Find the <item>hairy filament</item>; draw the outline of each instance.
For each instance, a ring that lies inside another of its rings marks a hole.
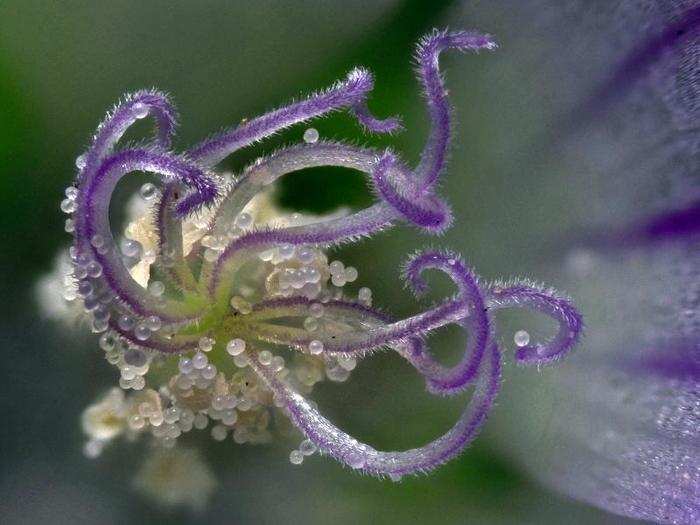
[[[389,476],[396,480],[402,476],[431,470],[456,456],[474,439],[485,420],[499,389],[501,372],[500,355],[495,344],[491,344],[487,357],[483,362],[473,396],[456,424],[442,436],[421,447],[399,452],[383,452],[359,442],[341,430],[323,416],[302,396],[278,379],[270,370],[253,359],[250,365],[263,380],[286,410],[289,417],[305,436],[317,445],[320,450],[352,468],[377,476]]]
[[[351,107],[364,99],[374,86],[372,76],[366,69],[356,68],[349,72],[345,80],[304,100],[268,113],[204,141],[189,151],[189,157],[203,165],[210,166],[215,165],[229,155],[285,128],[345,107]]]
[[[450,109],[447,99],[447,92],[438,65],[439,56],[442,51],[450,49],[456,49],[464,51],[494,50],[497,46],[490,36],[472,32],[462,31],[455,32],[441,31],[435,31],[422,39],[416,52],[417,72],[418,78],[422,85],[431,121],[431,127],[428,139],[422,153],[420,162],[415,171],[421,182],[421,189],[431,188],[437,181],[445,167],[451,132]]]
[[[392,210],[383,204],[379,203],[345,218],[324,221],[304,226],[254,231],[241,236],[230,243],[216,261],[209,284],[208,289],[212,296],[219,297],[227,293],[225,288],[241,259],[251,251],[263,250],[268,247],[283,244],[298,246],[304,245],[329,246],[347,242],[376,233],[391,224],[395,216]]]
[[[142,316],[156,315],[167,322],[197,317],[200,306],[188,308],[167,299],[164,305],[160,305],[130,276],[119,255],[114,248],[114,240],[109,223],[109,204],[112,193],[118,181],[126,174],[135,171],[147,171],[161,175],[169,180],[178,180],[196,190],[182,201],[187,209],[213,201],[217,194],[216,186],[206,174],[197,167],[181,159],[169,154],[143,149],[122,151],[104,160],[92,179],[86,182],[81,190],[82,198],[81,220],[76,227],[84,249],[91,250],[95,260],[101,265],[104,280],[117,297],[127,305],[135,313]]]
[[[363,127],[369,132],[381,134],[394,133],[403,130],[403,126],[400,117],[390,117],[386,119],[378,119],[372,115],[365,101],[361,101],[352,106],[352,112]]]

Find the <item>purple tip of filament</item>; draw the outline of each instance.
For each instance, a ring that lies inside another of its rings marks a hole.
[[[372,177],[374,185],[381,198],[406,220],[429,232],[438,234],[443,232],[451,225],[452,219],[451,210],[447,204],[427,191],[418,192],[413,175],[404,171],[399,171],[399,164],[396,158],[391,152],[387,151],[380,159],[372,173]],[[397,173],[397,177],[390,177],[391,172]],[[392,184],[392,180],[397,182]]]
[[[415,171],[420,179],[420,190],[430,189],[436,184],[445,167],[451,135],[450,110],[443,79],[438,66],[438,60],[442,51],[450,49],[465,51],[493,50],[498,46],[490,35],[467,31],[450,32],[445,30],[441,31],[436,30],[422,39],[416,50],[416,56],[418,78],[422,85],[431,121],[431,129],[418,166]]]
[[[79,184],[94,173],[102,159],[107,156],[129,127],[135,122],[149,115],[156,120],[156,146],[165,149],[169,149],[177,124],[176,110],[165,93],[153,90],[143,90],[125,96],[124,100],[115,107],[100,124],[94,136],[90,147],[84,156],[85,164],[79,171],[76,182]]]
[[[497,44],[492,36],[475,31],[459,30],[461,31],[435,30],[433,32],[423,37],[418,47],[417,55],[419,60],[431,58],[438,50],[451,48],[466,51],[475,51],[483,49],[490,50],[497,48]]]
[[[219,197],[219,189],[211,180],[207,179],[199,182],[194,188],[196,190],[188,195],[175,206],[175,210],[177,218],[183,218],[201,209],[202,207],[212,203]]]
[[[158,137],[157,142],[160,147],[167,149],[171,146],[171,142],[177,127],[177,115],[172,105],[167,96],[158,91],[152,90],[148,91],[144,90],[133,94],[130,101],[131,105],[138,103],[145,104],[156,119],[157,125]]]
[[[516,283],[507,287],[494,286],[490,288],[487,304],[494,309],[517,307],[530,309],[548,316],[559,323],[559,328],[555,336],[550,340],[543,343],[534,342],[517,348],[515,356],[517,363],[524,365],[537,365],[551,363],[560,359],[570,351],[579,340],[583,331],[583,319],[581,315],[568,299],[558,296],[554,291],[524,283]]]
[[[352,112],[360,124],[367,130],[372,133],[385,134],[395,133],[403,130],[404,128],[400,118],[398,117],[390,117],[386,119],[378,119],[372,115],[367,106],[366,102],[362,101],[352,106]]]

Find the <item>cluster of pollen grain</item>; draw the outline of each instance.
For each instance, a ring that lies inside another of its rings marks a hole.
[[[252,358],[300,392],[308,394],[319,381],[346,382],[357,363],[354,358],[341,355],[324,355],[322,341],[314,339],[299,353],[283,356],[258,341],[253,345],[247,343],[243,329],[240,337],[225,337],[218,341],[209,334],[199,337],[194,348],[171,358],[132,343],[108,327],[110,312],[108,305],[115,299],[100,288],[101,267],[93,261],[78,255],[76,249],[71,249],[73,272],[65,271],[62,280],[65,301],[79,302],[89,317],[94,331],[102,333],[99,342],[107,361],[119,370],[119,387],[87,408],[83,417],[83,429],[88,437],[84,454],[95,458],[108,442],[120,436],[149,435],[164,447],[173,447],[182,435],[192,431],[208,431],[214,441],[223,441],[230,436],[235,443],[266,443],[272,439],[272,424],[283,414],[282,405],[249,366]],[[233,286],[229,314],[243,323],[252,314],[257,303],[278,298],[302,297],[313,301],[299,329],[311,335],[333,329],[334,320],[325,319],[324,302],[345,298],[346,285],[358,279],[358,270],[337,260],[330,262],[323,250],[311,246],[282,244],[273,248],[257,250],[250,254]],[[145,184],[133,199],[126,227],[118,244],[122,259],[132,275],[157,301],[172,293],[159,267],[169,262],[155,256],[157,239],[152,218],[154,214],[154,189]],[[200,246],[204,262],[216,261],[227,244],[257,226],[264,227],[270,222],[292,226],[305,224],[309,219],[299,214],[282,215],[264,195],[251,204],[216,235],[212,235],[210,225],[213,211],[183,220],[182,236],[185,255]],[[143,318],[122,313],[114,319],[118,329],[144,343],[164,330],[165,323],[155,315]],[[316,446],[306,439],[289,459],[296,464],[316,451]],[[371,305],[371,289],[361,287],[353,298],[358,304]],[[74,208],[62,205],[68,211]]]

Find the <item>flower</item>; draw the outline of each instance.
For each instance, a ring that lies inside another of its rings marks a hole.
[[[76,159],[78,174],[60,207],[68,214],[74,240],[70,253],[77,290],[108,361],[120,370],[119,386],[129,395],[100,402],[86,411],[87,433],[96,439],[109,440],[119,432],[96,432],[124,411],[129,432],[135,435],[149,433],[162,447],[173,447],[181,434],[211,425],[211,436],[219,442],[231,435],[236,443],[270,441],[270,419],[286,415],[305,438],[289,457],[294,465],[318,450],[359,471],[398,480],[404,475],[428,471],[455,457],[473,440],[490,411],[500,386],[502,357],[496,338],[495,311],[523,307],[553,318],[559,329],[549,341],[531,341],[526,332],[519,333],[515,360],[522,365],[543,365],[559,360],[579,341],[583,320],[569,300],[551,288],[522,279],[485,283],[454,253],[431,249],[410,256],[402,273],[407,286],[419,296],[429,289],[423,273],[434,269],[447,275],[457,288],[455,295],[416,315],[398,321],[372,306],[374,299],[368,287],[351,294],[345,286],[358,280],[359,270],[327,258],[326,248],[360,239],[404,221],[432,235],[444,232],[452,223],[451,209],[436,191],[444,171],[451,135],[450,109],[437,58],[444,50],[480,51],[497,47],[490,36],[469,32],[434,31],[421,41],[416,52],[418,78],[423,87],[432,126],[418,166],[410,168],[392,150],[380,151],[321,140],[313,128],[304,132],[304,143],[285,148],[257,160],[235,178],[215,173],[212,168],[227,156],[282,129],[345,107],[369,133],[392,133],[401,128],[398,118],[376,119],[365,104],[374,83],[369,72],[359,67],[328,89],[212,136],[180,155],[169,150],[177,119],[169,97],[157,91],[141,91],[124,97],[99,125],[88,150]],[[437,395],[454,395],[474,386],[472,398],[455,425],[441,437],[421,447],[405,451],[381,452],[352,438],[325,418],[307,397],[318,380],[346,381],[359,361],[384,348],[395,350],[425,378],[428,391]],[[268,189],[285,173],[314,166],[342,166],[366,173],[378,200],[365,210],[316,217],[282,213],[271,204]],[[114,239],[108,219],[112,191],[123,176],[138,170],[162,177],[161,189],[147,182],[139,193],[150,204],[133,214],[121,240]],[[470,335],[461,361],[450,368],[439,363],[428,350],[424,335],[451,323],[462,327]],[[157,122],[153,143],[114,150],[132,123],[150,116]]]

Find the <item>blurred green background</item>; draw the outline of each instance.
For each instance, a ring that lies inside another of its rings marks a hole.
[[[509,2],[371,1],[325,2],[121,1],[38,1],[0,0],[0,230],[3,234],[0,331],[5,359],[2,367],[0,517],[2,523],[171,523],[193,521],[212,523],[433,523],[513,524],[627,522],[538,488],[508,452],[508,438],[499,433],[499,421],[507,418],[511,377],[531,372],[509,371],[503,399],[479,440],[458,459],[432,474],[395,483],[362,477],[316,455],[297,468],[288,463],[289,442],[257,447],[200,440],[221,484],[205,514],[158,508],[132,490],[131,481],[145,450],[144,444],[111,446],[96,462],[83,458],[79,415],[83,408],[117,379],[89,334],[73,333],[40,318],[32,289],[39,276],[50,270],[56,252],[69,242],[58,205],[74,173],[74,158],[82,152],[102,115],[124,92],[154,86],[173,94],[182,120],[175,147],[182,150],[212,132],[331,83],[356,65],[366,65],[377,75],[370,106],[378,116],[401,113],[408,131],[388,139],[365,136],[349,116],[338,114],[313,124],[323,137],[392,146],[410,161],[417,159],[428,125],[410,63],[415,41],[433,27],[476,28],[496,35],[502,47],[496,54],[444,57],[456,118],[456,147],[445,190],[455,210],[458,225],[442,239],[429,239],[406,227],[338,251],[344,260],[360,268],[361,284],[373,287],[377,304],[402,315],[420,307],[401,287],[398,264],[413,250],[426,244],[456,247],[486,278],[536,272],[542,255],[528,249],[563,225],[548,220],[546,212],[567,189],[554,183],[558,171],[540,172],[531,147],[552,111],[567,102],[566,97],[547,105],[552,89],[532,75],[542,43],[523,34],[526,25]],[[427,397],[420,379],[396,357],[385,355],[364,362],[346,385],[319,385],[314,396],[332,420],[377,447],[413,448],[447,430],[465,401]],[[285,207],[319,212],[341,205],[365,206],[371,198],[362,176],[350,172],[330,178],[326,169],[300,171],[284,180],[278,197]],[[235,171],[261,153],[301,138],[304,128],[297,127],[226,161],[224,167]],[[462,339],[458,331],[448,329],[433,340],[444,359],[456,356]],[[523,236],[523,223],[532,234]]]

